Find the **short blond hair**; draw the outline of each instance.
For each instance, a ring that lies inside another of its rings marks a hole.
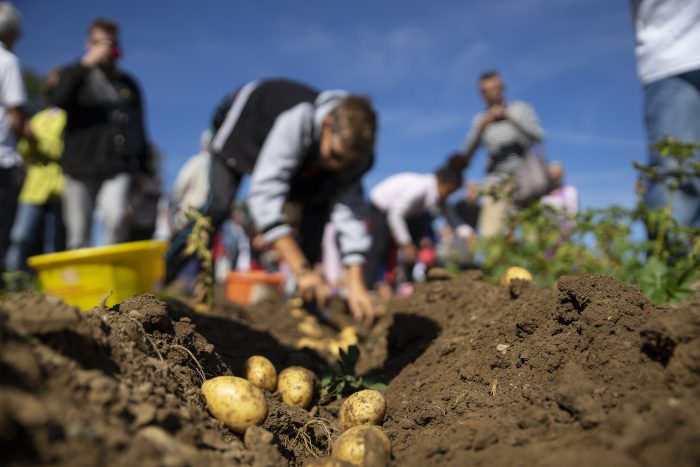
[[[348,96],[343,99],[331,113],[332,121],[332,132],[341,144],[350,151],[358,156],[372,153],[374,149],[377,123],[376,113],[372,107],[370,99],[363,96]]]

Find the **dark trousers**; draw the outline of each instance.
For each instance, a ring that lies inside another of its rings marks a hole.
[[[371,289],[378,282],[382,280],[382,275],[388,263],[393,243],[393,239],[385,212],[371,204],[368,215],[368,228],[372,241],[364,271],[365,286]],[[425,237],[434,238],[434,233],[432,229],[432,216],[426,212],[408,218],[407,223],[413,243],[417,245],[420,240]],[[409,282],[413,280],[412,272],[414,264],[405,262],[401,266],[404,280]]]
[[[364,279],[366,287],[370,289],[374,288],[374,285],[382,279],[378,276],[383,273],[385,266],[388,261],[392,245],[392,237],[385,213],[371,203],[368,212],[368,228],[372,241],[366,264],[364,270]]]
[[[60,198],[53,198],[42,204],[20,203],[15,218],[11,234],[10,245],[6,253],[5,267],[7,271],[30,271],[27,261],[28,257],[35,254],[59,252],[65,250],[66,246],[65,230],[62,217],[62,203]]]
[[[9,168],[0,168],[0,286],[2,283],[2,273],[4,273],[5,261],[6,253],[9,247],[11,230],[13,225],[18,204],[18,198],[22,185],[24,173],[21,167],[13,167]]]

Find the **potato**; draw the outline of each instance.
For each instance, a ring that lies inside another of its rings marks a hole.
[[[278,390],[281,395],[284,402],[289,405],[307,408],[313,400],[314,393],[315,377],[311,371],[305,368],[297,366],[293,366],[283,370],[279,375],[278,382]]]
[[[302,334],[314,338],[321,338],[323,335],[323,331],[318,322],[318,320],[313,317],[305,317],[297,326],[297,330]]]
[[[301,319],[307,316],[308,316],[308,314],[304,309],[298,308],[292,308],[289,313],[292,317],[296,319]]]
[[[521,267],[514,266],[509,268],[503,275],[500,283],[504,286],[508,286],[512,280],[516,279],[520,279],[528,281],[532,281],[533,277],[531,273],[526,269]]]
[[[320,339],[308,337],[303,337],[296,340],[295,347],[299,349],[306,348],[317,351],[318,352],[322,352],[326,351],[326,343],[324,339]]]
[[[258,388],[274,391],[277,385],[277,373],[274,366],[270,360],[263,356],[252,356],[246,360],[245,367],[246,377],[248,381]]]
[[[267,415],[267,404],[263,392],[248,381],[242,378],[231,376],[221,376],[205,381],[201,388],[211,414],[235,432],[242,433],[249,427],[263,423]]]
[[[391,453],[391,445],[389,440],[385,433],[378,427],[371,425],[361,425],[352,428],[346,431],[338,438],[333,442],[333,457],[359,466],[371,465],[374,466],[384,466],[388,465]]]
[[[382,393],[375,390],[361,390],[348,397],[343,403],[339,412],[339,424],[342,431],[358,425],[380,425],[383,421],[386,411],[386,402]]]
[[[321,458],[310,459],[305,462],[304,467],[353,467],[353,464],[346,462],[342,460],[328,457],[323,457]]]
[[[351,326],[347,326],[339,332],[338,337],[339,342],[348,346],[356,345],[358,342],[357,332],[355,327]]]

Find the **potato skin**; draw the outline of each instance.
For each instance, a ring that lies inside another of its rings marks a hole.
[[[504,286],[508,286],[512,280],[516,279],[520,279],[528,281],[532,281],[533,277],[531,273],[526,269],[521,267],[514,266],[507,269],[503,275],[500,283]]]
[[[305,462],[304,467],[352,467],[355,465],[345,461],[328,457],[311,459],[310,459]]]
[[[338,438],[333,442],[333,457],[359,466],[363,466],[366,460],[372,459],[372,465],[388,465],[391,453],[391,444],[385,433],[379,428],[373,425],[359,425],[346,431]]]
[[[362,390],[351,395],[344,401],[339,412],[339,424],[342,431],[360,425],[381,425],[386,413],[386,402],[382,393],[375,390]]]
[[[315,381],[315,375],[309,370],[299,366],[293,366],[283,370],[279,375],[278,380],[278,390],[281,395],[284,402],[289,405],[307,408],[313,400]]]
[[[265,357],[256,355],[247,359],[245,365],[246,378],[255,386],[259,388],[274,391],[277,385],[277,372],[271,361]]]
[[[201,388],[209,410],[213,416],[220,420],[232,430],[238,433],[243,433],[248,427],[263,423],[267,415],[267,404],[263,392],[245,379],[233,376],[221,376],[205,381]]]

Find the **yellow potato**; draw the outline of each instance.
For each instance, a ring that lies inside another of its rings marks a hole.
[[[318,352],[322,352],[326,351],[326,342],[324,339],[320,339],[308,337],[302,337],[297,340],[295,346],[297,349],[308,348],[314,350]]]
[[[304,467],[353,467],[353,464],[337,459],[326,457],[320,458],[310,459],[305,462]]]
[[[356,328],[352,326],[347,326],[340,331],[338,335],[338,340],[342,343],[348,346],[355,345],[358,343],[358,340]]]
[[[343,403],[339,412],[339,424],[342,431],[358,425],[380,425],[383,421],[386,411],[386,402],[382,393],[375,390],[363,390],[350,395]]]
[[[284,370],[279,374],[278,383],[278,390],[281,395],[284,402],[289,405],[307,408],[313,400],[314,393],[315,377],[311,371],[305,368],[297,366],[292,366]]]
[[[302,320],[297,326],[297,330],[301,333],[307,336],[315,338],[320,338],[323,336],[323,332],[318,322],[315,318],[311,317],[307,317]]]
[[[270,360],[263,356],[252,356],[246,360],[245,366],[246,378],[255,386],[259,388],[274,391],[277,385],[277,373],[274,366]]]
[[[289,313],[292,317],[296,319],[301,319],[309,314],[304,309],[300,308],[292,308]]]
[[[231,376],[221,376],[205,381],[201,388],[211,414],[235,432],[242,433],[249,427],[263,423],[267,415],[267,405],[263,392],[248,381],[242,378]]]
[[[510,267],[503,275],[500,283],[504,286],[508,286],[512,280],[516,279],[520,279],[528,281],[532,281],[533,277],[531,273],[526,269],[521,267],[514,266],[516,267]]]
[[[385,433],[378,427],[371,425],[361,425],[352,428],[346,431],[338,438],[333,442],[333,457],[359,466],[369,465],[376,466],[384,466],[388,465],[391,453],[391,445],[389,440]]]

